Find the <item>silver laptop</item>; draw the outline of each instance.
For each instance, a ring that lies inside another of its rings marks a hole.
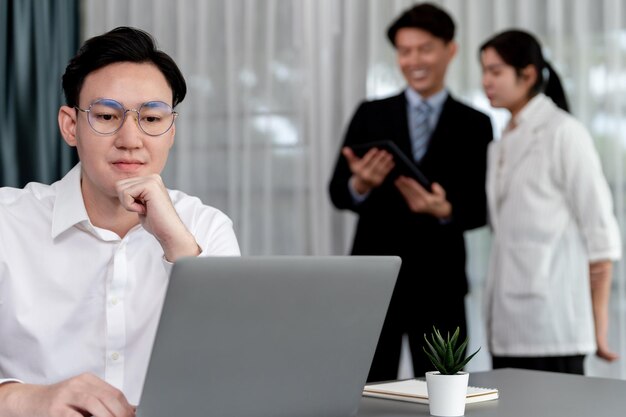
[[[356,413],[401,262],[398,257],[246,257],[185,259],[175,264],[161,316],[138,412],[139,417],[349,417]]]

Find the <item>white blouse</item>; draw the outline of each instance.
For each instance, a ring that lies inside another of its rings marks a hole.
[[[619,230],[613,213],[612,200],[592,139],[584,126],[554,104],[549,98],[541,94],[532,99],[514,121],[512,129],[505,132],[501,140],[490,145],[488,159],[487,188],[490,223],[493,230],[493,239],[487,283],[486,318],[491,354],[503,356],[558,356],[590,353],[596,350],[588,269],[589,261],[614,260],[621,258],[621,244]]]

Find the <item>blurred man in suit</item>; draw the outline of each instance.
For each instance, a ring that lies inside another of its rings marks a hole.
[[[330,195],[335,207],[358,212],[359,219],[352,251],[352,255],[400,255],[403,263],[367,381],[389,380],[397,378],[402,338],[406,333],[410,344],[415,375],[420,376],[433,368],[427,361],[422,349],[423,335],[436,326],[443,332],[453,332],[458,325],[463,337],[467,334],[464,301],[467,292],[466,257],[463,232],[484,225],[486,221],[485,175],[487,147],[492,138],[492,128],[488,117],[454,99],[445,87],[445,73],[457,50],[454,40],[455,25],[450,16],[439,7],[429,4],[419,4],[404,12],[388,29],[388,36],[397,53],[397,62],[409,86],[399,94],[389,98],[362,103],[350,122],[330,185]],[[352,146],[390,139],[411,159],[433,184],[429,191],[412,178],[394,174],[395,161],[390,153],[374,147],[360,157],[352,150]]]

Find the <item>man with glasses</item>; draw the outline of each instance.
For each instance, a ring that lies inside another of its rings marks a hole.
[[[24,189],[0,188],[0,416],[132,416],[140,396],[172,263],[184,256],[239,256],[239,250],[230,219],[224,214],[179,191],[167,190],[160,176],[174,141],[176,112],[172,109],[183,100],[186,92],[185,80],[171,57],[156,48],[150,34],[124,26],[88,40],[69,63],[62,80],[67,104],[59,109],[58,120],[62,136],[69,145],[77,148],[80,161],[63,179],[51,185],[29,183]]]

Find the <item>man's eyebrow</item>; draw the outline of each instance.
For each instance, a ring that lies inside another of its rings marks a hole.
[[[506,64],[502,63],[498,63],[496,64],[492,64],[484,66],[482,67],[485,69],[492,70],[500,68],[506,66]]]
[[[433,45],[435,43],[432,41],[428,41],[415,45],[399,45],[398,44],[397,49],[412,49],[414,48],[421,49],[425,47],[429,47]]]

